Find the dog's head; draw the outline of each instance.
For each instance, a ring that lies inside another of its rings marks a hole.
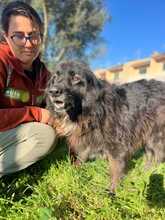
[[[101,83],[95,76],[88,66],[82,63],[77,62],[73,61],[63,62],[57,65],[54,72],[51,77],[48,83],[46,91],[47,101],[48,108],[57,116],[63,116],[68,115],[72,121],[76,121],[78,116],[82,114],[84,115],[89,113],[92,109],[92,107],[98,96],[98,92],[101,87]]]

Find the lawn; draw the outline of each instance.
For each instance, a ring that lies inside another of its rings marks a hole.
[[[144,154],[140,150],[129,163],[128,173],[117,189],[116,198],[109,197],[106,190],[108,188],[109,180],[108,175],[107,162],[99,159],[95,161],[88,162],[77,168],[72,165],[69,160],[66,147],[64,141],[60,141],[54,152],[41,161],[25,170],[15,174],[1,178],[0,183],[0,219],[17,220],[73,220],[133,220],[165,220],[165,185],[164,181],[165,175],[165,163],[144,172]]]

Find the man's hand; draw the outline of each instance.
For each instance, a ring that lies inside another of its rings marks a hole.
[[[49,110],[43,108],[41,109],[41,113],[42,117],[41,115],[41,121],[39,122],[46,124],[51,125],[49,126],[53,126],[55,119]]]

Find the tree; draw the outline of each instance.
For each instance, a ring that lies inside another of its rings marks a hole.
[[[40,1],[33,0],[31,4],[37,8],[44,20],[45,27],[44,36],[44,58],[47,63],[51,66],[55,63],[67,58],[72,59],[74,58],[86,60],[92,55],[94,54],[94,48],[98,51],[97,44],[103,40],[99,36],[105,22],[110,17],[105,9],[103,0],[60,0],[41,0]],[[92,48],[88,54],[86,50],[89,46]]]

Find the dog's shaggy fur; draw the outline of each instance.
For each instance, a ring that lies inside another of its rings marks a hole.
[[[84,64],[70,61],[61,63],[56,67],[55,72],[51,77],[47,86],[46,92],[48,109],[53,113],[56,119],[55,128],[57,133],[62,136],[66,136],[70,147],[77,155],[78,161],[84,161],[98,155],[103,155],[110,161],[111,177],[112,177],[110,191],[114,192],[118,182],[123,175],[125,170],[127,161],[134,152],[140,147],[144,146],[147,156],[149,165],[152,161],[161,162],[165,160],[165,83],[154,80],[147,81],[143,80],[125,84],[119,86],[107,83],[101,80],[97,79],[90,69]]]

